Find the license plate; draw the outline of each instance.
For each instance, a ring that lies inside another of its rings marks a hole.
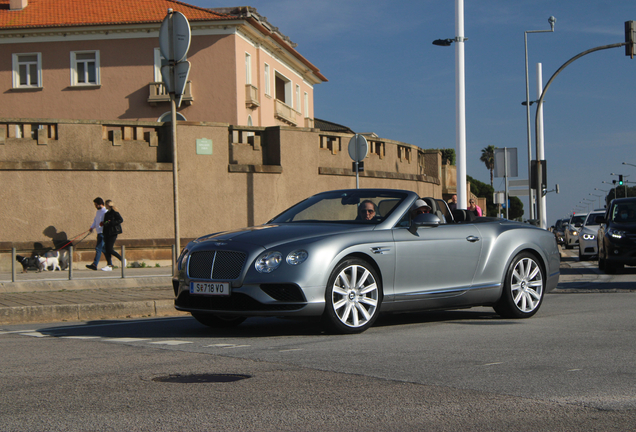
[[[224,283],[219,282],[215,283],[205,282],[190,282],[190,294],[201,295],[228,296],[230,295],[230,284],[226,282]]]

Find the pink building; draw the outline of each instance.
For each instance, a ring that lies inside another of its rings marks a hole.
[[[250,7],[206,9],[171,0],[0,0],[0,118],[35,118],[157,120],[170,113],[169,97],[164,90],[160,71],[159,28],[169,9],[183,13],[190,22],[192,37],[187,59],[192,65],[183,101],[179,110],[179,120],[217,122],[248,126],[286,126],[313,127],[314,85],[327,81],[320,71],[297,51],[293,43]]]

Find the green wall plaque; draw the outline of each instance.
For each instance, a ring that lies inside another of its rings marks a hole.
[[[203,139],[196,139],[196,154],[199,155],[212,155],[213,153],[213,143],[211,139],[201,138]]]

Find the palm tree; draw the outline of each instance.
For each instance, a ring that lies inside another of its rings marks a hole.
[[[491,187],[493,186],[493,182],[494,160],[494,155],[496,147],[494,145],[490,145],[482,149],[481,154],[480,161],[484,162],[487,168],[490,172],[490,179]]]

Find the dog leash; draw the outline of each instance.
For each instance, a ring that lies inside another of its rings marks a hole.
[[[74,237],[64,245],[58,248],[51,250],[60,250],[64,248],[70,244],[74,242],[73,241],[84,234],[86,234],[81,240],[77,242],[75,246],[82,242],[89,234],[90,236],[90,230],[88,230],[86,231],[81,233],[75,237]]]

